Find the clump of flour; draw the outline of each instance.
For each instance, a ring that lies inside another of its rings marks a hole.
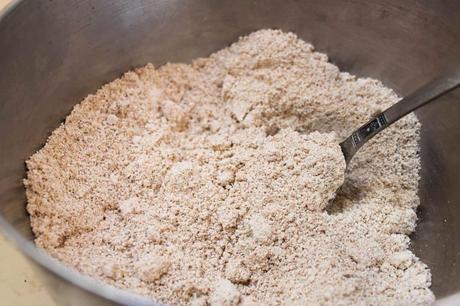
[[[434,299],[430,287],[430,271],[408,249],[410,233],[415,229],[419,160],[417,149],[419,123],[413,115],[404,118],[363,147],[348,167],[345,182],[333,201],[336,190],[343,183],[345,165],[338,143],[372,114],[398,101],[395,93],[376,80],[357,78],[329,63],[326,56],[292,34],[274,30],[261,30],[206,58],[197,59],[191,64],[167,64],[158,68],[148,65],[125,74],[76,106],[63,125],[53,132],[46,145],[27,162],[28,176],[25,181],[31,222],[37,244],[53,256],[80,271],[123,289],[148,296],[165,303],[199,305],[248,305],[335,304],[410,305],[431,304]]]

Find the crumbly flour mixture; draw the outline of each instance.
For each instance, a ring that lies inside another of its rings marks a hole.
[[[338,70],[326,56],[292,34],[274,30],[262,30],[244,37],[229,47],[189,64],[167,64],[158,68],[148,65],[125,74],[76,106],[63,125],[53,132],[46,145],[27,162],[28,176],[25,182],[32,225],[37,244],[53,256],[78,270],[115,286],[171,304],[214,305],[423,305],[433,303],[429,269],[408,250],[408,234],[415,230],[419,161],[418,150],[419,124],[415,116],[408,116],[375,138],[357,154],[347,170],[345,183],[335,198],[335,191],[343,183],[345,164],[337,143],[373,114],[397,101],[396,94],[376,80],[356,77]]]

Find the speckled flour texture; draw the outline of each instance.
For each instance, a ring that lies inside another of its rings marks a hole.
[[[127,73],[78,104],[61,126],[53,132],[46,145],[27,162],[28,176],[25,182],[32,227],[39,247],[77,270],[120,288],[151,297],[160,302],[182,305],[425,305],[434,302],[429,269],[408,250],[409,234],[415,229],[419,162],[418,150],[419,124],[415,116],[408,116],[375,138],[357,154],[348,168],[344,185],[335,198],[335,191],[343,183],[345,166],[338,142],[377,112],[397,102],[396,94],[376,80],[356,77],[339,71],[326,56],[292,34],[274,30],[262,30],[244,37],[229,47],[189,64],[167,64],[158,68],[149,65]]]

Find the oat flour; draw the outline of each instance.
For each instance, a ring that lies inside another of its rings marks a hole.
[[[125,74],[76,106],[63,125],[54,131],[44,148],[30,158],[26,180],[28,207],[37,245],[58,259],[80,271],[120,288],[151,297],[165,303],[199,305],[297,305],[301,304],[342,305],[421,305],[433,303],[429,269],[408,250],[408,235],[415,229],[419,160],[417,143],[420,125],[414,116],[406,117],[374,139],[357,154],[347,170],[345,184],[335,199],[327,204],[343,181],[344,163],[337,143],[376,112],[396,102],[396,94],[376,80],[356,77],[338,70],[326,56],[292,34],[274,30],[261,30],[243,38],[229,47],[190,64],[167,64],[158,68],[148,65]]]

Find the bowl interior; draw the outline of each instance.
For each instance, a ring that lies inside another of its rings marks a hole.
[[[235,41],[239,36],[261,28],[277,28],[295,33],[329,55],[331,60],[343,70],[359,75],[378,78],[402,96],[460,61],[460,1],[435,2],[427,0],[401,2],[397,0],[313,1],[211,0],[131,1],[59,1],[35,0],[20,2],[0,20],[0,211],[3,217],[28,239],[33,239],[25,206],[25,199],[22,179],[25,174],[24,160],[42,146],[52,130],[56,128],[75,104],[88,94],[132,68],[151,62],[156,66],[169,62],[188,61],[194,58],[207,55]],[[421,144],[422,167],[421,171],[419,221],[417,230],[412,236],[412,249],[431,268],[433,275],[433,289],[438,298],[460,290],[460,208],[460,154],[460,102],[460,91],[455,91],[437,103],[421,109],[417,114],[423,125]]]

